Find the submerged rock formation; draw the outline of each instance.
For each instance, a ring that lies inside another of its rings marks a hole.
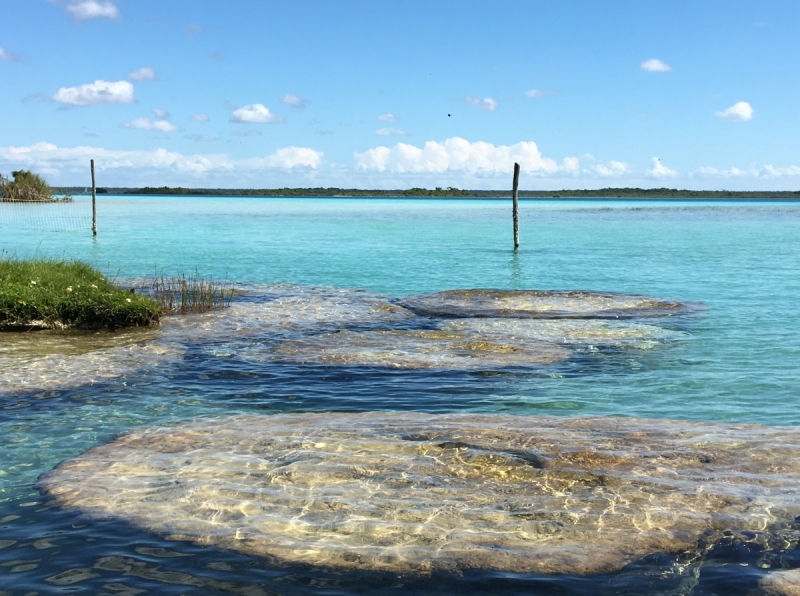
[[[603,292],[469,289],[465,290],[452,290],[429,294],[408,296],[401,301],[404,306],[421,315],[441,317],[522,317],[545,318],[604,318],[655,317],[686,313],[701,307],[697,304],[659,300],[651,297]]]
[[[573,418],[373,412],[248,416],[197,420],[174,427],[138,429],[65,462],[41,479],[41,489],[63,507],[79,509],[94,517],[115,517],[170,538],[227,548],[288,563],[421,574],[438,570],[489,569],[516,572],[584,574],[614,572],[640,557],[657,552],[691,557],[719,541],[757,535],[765,550],[797,544],[797,517],[800,513],[800,429],[751,425],[609,418]]]

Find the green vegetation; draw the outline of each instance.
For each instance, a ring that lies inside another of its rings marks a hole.
[[[202,312],[230,306],[235,290],[224,285],[216,283],[210,278],[203,277],[196,273],[190,277],[182,276],[170,278],[157,274],[147,291],[159,305],[164,314],[185,314],[195,312]]]
[[[53,328],[63,328],[114,329],[120,327],[143,326],[159,322],[161,310],[158,304],[148,296],[132,293],[115,286],[98,271],[85,263],[44,259],[30,260],[0,259],[0,329]]]
[[[453,187],[429,189],[419,188],[388,190],[377,190],[329,187],[324,188],[231,189],[215,188],[162,187],[127,188],[107,188],[108,194],[149,195],[220,196],[310,197],[388,197],[411,198],[424,197],[461,198],[487,198],[506,199],[510,198],[510,190],[464,190]],[[568,190],[546,191],[520,190],[519,197],[527,199],[574,198],[669,199],[728,200],[735,199],[757,200],[766,199],[800,200],[800,191],[701,191],[681,189],[657,188],[653,189],[631,188],[605,188],[589,190]],[[76,193],[83,192],[82,188],[70,187],[61,190]]]
[[[57,202],[72,202],[72,197],[67,195],[62,198],[54,197],[54,191],[41,176],[28,170],[12,171],[13,180],[9,180],[0,174],[0,201],[7,202],[34,202],[38,203]]]

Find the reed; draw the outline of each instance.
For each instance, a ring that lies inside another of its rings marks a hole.
[[[229,307],[236,291],[226,283],[215,282],[211,277],[206,277],[196,274],[187,276],[168,277],[158,273],[145,289],[150,296],[161,308],[162,314],[182,314],[203,312]]]

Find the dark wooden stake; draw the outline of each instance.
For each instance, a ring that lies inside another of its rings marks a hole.
[[[97,222],[96,199],[96,191],[95,172],[94,159],[90,160],[91,167],[92,189],[92,227],[93,235],[96,236],[97,234]]]
[[[519,249],[519,227],[518,204],[518,188],[520,168],[520,164],[516,163],[514,165],[513,188],[513,195],[512,193],[513,201],[513,226],[514,250]]]

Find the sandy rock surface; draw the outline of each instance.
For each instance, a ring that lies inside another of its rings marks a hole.
[[[92,516],[118,518],[173,539],[184,539],[284,561],[333,568],[356,568],[411,573],[478,568],[519,572],[587,574],[616,571],[637,558],[655,552],[691,554],[728,532],[755,532],[767,549],[797,534],[794,520],[800,512],[800,428],[615,418],[569,418],[376,412],[357,414],[304,414],[204,419],[166,428],[141,428],[65,462],[41,480],[41,489],[63,507],[80,509]]]

